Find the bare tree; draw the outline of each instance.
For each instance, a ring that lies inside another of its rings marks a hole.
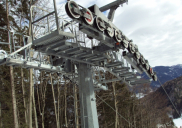
[[[14,120],[14,124],[15,128],[18,128],[19,127],[18,122],[17,110],[16,101],[15,90],[14,79],[13,68],[14,67],[10,66],[10,79],[11,83],[12,95],[12,100],[13,110]],[[8,0],[6,0],[6,8],[7,22],[7,29],[10,30],[9,21],[9,9]],[[11,42],[9,37],[8,40],[9,44]],[[8,36],[11,36],[10,32],[8,32]]]

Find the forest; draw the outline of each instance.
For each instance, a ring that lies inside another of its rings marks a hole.
[[[51,73],[44,71],[39,71],[36,69],[31,69],[4,65],[0,65],[0,128],[48,128],[80,128],[80,113],[79,109],[74,109],[79,107],[79,93],[78,85],[63,75],[56,73]],[[174,124],[172,120],[172,110],[171,106],[166,107],[168,103],[165,96],[164,96],[159,92],[155,92],[155,95],[148,95],[152,91],[149,84],[138,85],[133,87],[130,87],[118,81],[119,82],[109,82],[107,91],[101,90],[95,91],[99,124],[100,128],[157,128],[159,124],[169,128],[173,128]],[[23,0],[4,0],[0,2],[0,27],[5,28],[13,33],[18,46],[23,46],[23,39],[21,35],[15,33],[20,33],[24,35],[31,35],[30,28],[30,4],[45,6],[49,3],[49,0],[37,0],[33,1]],[[0,28],[0,42],[9,42],[8,31]],[[7,45],[0,44],[0,49],[10,51],[10,47]],[[114,77],[108,72],[106,76],[106,79]],[[16,49],[14,45],[12,49]],[[147,95],[146,98],[142,95]],[[44,58],[48,60],[50,58]]]

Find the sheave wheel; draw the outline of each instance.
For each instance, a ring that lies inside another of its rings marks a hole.
[[[149,72],[152,77],[154,74],[152,67],[150,66]]]
[[[140,62],[143,66],[145,64],[145,60],[142,54],[140,56]]]
[[[100,24],[103,24],[104,26],[104,22],[101,17],[96,17],[95,19],[95,23],[97,27],[98,30],[100,31],[104,31],[105,28]]]
[[[133,43],[131,42],[129,42],[129,44],[128,49],[130,53],[134,54],[135,52],[135,48]]]
[[[86,13],[87,14],[89,18],[84,17],[84,20],[86,24],[91,25],[92,25],[94,21],[92,13],[89,9],[85,9],[87,10]]]
[[[136,59],[140,59],[140,53],[139,52],[135,52],[134,56],[135,56]]]
[[[129,43],[126,39],[125,41],[125,36],[123,35],[122,39],[123,37],[122,43],[121,43],[123,47],[127,49],[129,44]]]
[[[67,13],[69,17],[73,18],[77,18],[75,19],[80,18],[80,14],[77,13],[73,11],[75,9],[73,8],[79,9],[79,7],[76,2],[72,1],[70,1],[66,3],[65,7],[66,13]]]
[[[149,64],[147,60],[144,61],[146,61],[145,66],[145,68],[148,72],[149,70]]]
[[[121,34],[119,30],[115,30],[115,36],[114,36],[116,41],[119,42],[121,42],[122,38],[121,39]]]
[[[110,26],[109,22],[106,30],[106,34],[110,37],[113,37],[114,35],[114,30],[112,26],[111,28],[111,24]]]
[[[157,76],[154,72],[154,75],[152,77],[154,81],[157,81]]]

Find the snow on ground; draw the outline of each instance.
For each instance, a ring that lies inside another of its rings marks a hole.
[[[169,74],[165,73],[163,74],[167,75]]]
[[[137,93],[136,96],[138,99],[142,98],[146,95],[145,94],[141,93]]]
[[[173,119],[174,124],[179,128],[180,128],[180,125],[182,128],[182,118],[177,118],[179,119]]]

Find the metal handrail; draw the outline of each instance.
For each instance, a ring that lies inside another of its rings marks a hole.
[[[11,38],[11,31],[5,28],[1,27],[0,28],[1,29],[8,31],[8,36],[10,49],[10,54],[12,51]],[[2,43],[3,43],[3,42],[2,41]]]
[[[0,42],[0,44],[4,44],[9,45],[9,43],[5,42]]]

